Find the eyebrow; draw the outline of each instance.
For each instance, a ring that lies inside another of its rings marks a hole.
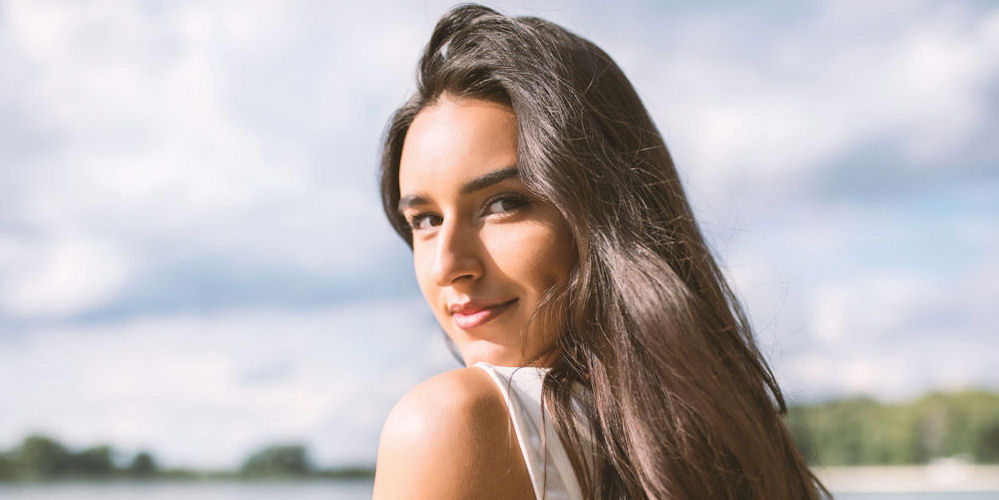
[[[460,189],[460,194],[469,194],[489,187],[502,181],[519,175],[519,169],[515,166],[510,166],[480,176],[464,184]],[[429,204],[428,198],[418,195],[408,195],[400,198],[398,205],[398,210],[401,211],[406,208]]]

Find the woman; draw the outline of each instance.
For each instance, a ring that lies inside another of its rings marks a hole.
[[[537,17],[508,18],[482,6],[466,5],[451,10],[439,21],[419,65],[418,92],[393,115],[385,139],[381,173],[382,202],[391,224],[413,250],[416,278],[427,301],[466,367],[439,375],[413,389],[395,406],[382,431],[375,483],[375,498],[816,498],[821,489],[794,446],[780,418],[785,409],[780,390],[754,342],[749,325],[700,234],[662,138],[628,80],[608,55],[591,43]]]

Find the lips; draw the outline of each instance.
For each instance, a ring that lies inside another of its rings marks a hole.
[[[493,301],[478,301],[474,300],[460,304],[453,304],[448,308],[454,319],[455,324],[460,328],[467,330],[481,325],[493,319],[506,310],[518,300],[515,298],[510,300],[501,302]]]

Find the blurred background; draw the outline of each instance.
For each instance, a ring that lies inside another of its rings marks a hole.
[[[398,396],[428,376],[457,367],[415,283],[409,251],[381,214],[375,175],[381,133],[390,113],[413,92],[416,59],[449,1],[261,2],[2,0],[0,4],[0,451],[0,477],[48,477],[94,469],[164,470],[233,471],[273,460],[368,480],[382,422]],[[999,462],[999,139],[999,6],[993,2],[644,2],[489,2],[504,13],[546,17],[599,44],[624,68],[665,136],[702,226],[756,326],[756,334],[794,410],[796,436],[815,465]],[[39,454],[63,465],[28,474],[24,460]]]

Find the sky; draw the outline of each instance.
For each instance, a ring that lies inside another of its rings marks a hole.
[[[380,427],[394,402],[419,381],[457,366],[415,284],[410,253],[382,216],[375,175],[382,132],[390,113],[415,89],[415,64],[436,20],[453,2],[86,1],[0,0],[0,449],[14,446],[29,432],[44,432],[75,448],[108,442],[126,454],[149,448],[165,466],[233,467],[259,446],[281,442],[306,442],[318,465],[373,464]],[[599,44],[623,67],[664,135],[703,230],[750,315],[757,338],[790,402],[803,403],[856,394],[897,402],[937,390],[999,387],[999,163],[999,7],[990,2],[730,2],[506,2],[490,3],[504,13],[548,18]]]

